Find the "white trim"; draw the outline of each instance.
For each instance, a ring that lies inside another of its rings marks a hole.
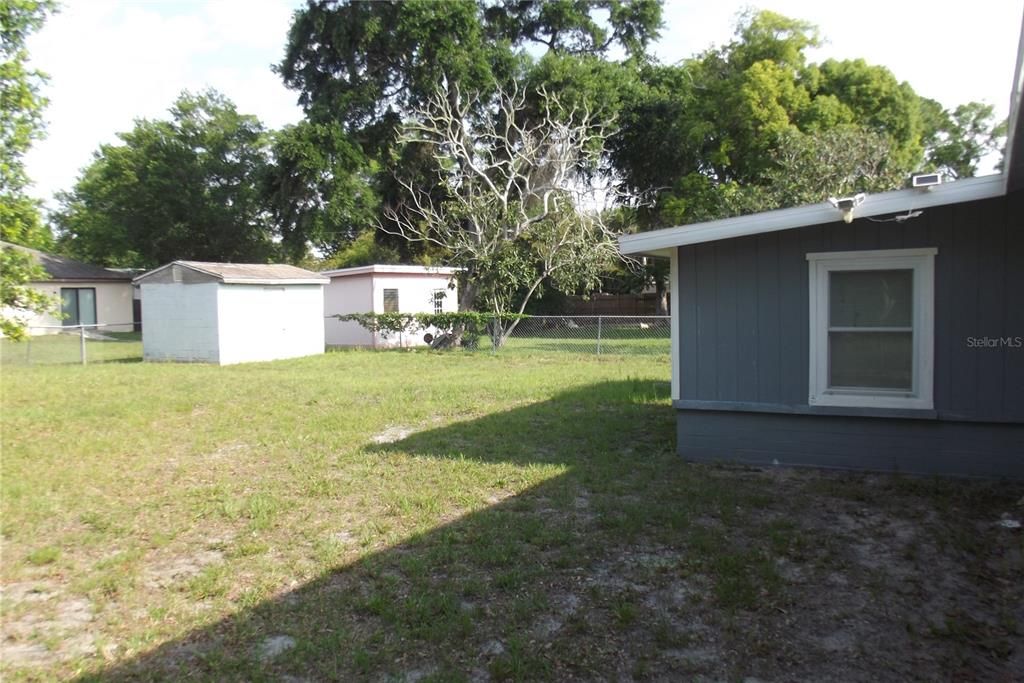
[[[625,254],[649,254],[670,248],[750,235],[766,233],[807,226],[842,222],[842,213],[827,202],[807,205],[623,236],[619,238],[621,252]],[[905,189],[868,196],[853,212],[856,218],[907,212],[913,210],[1003,196],[1006,190],[1006,179],[1000,174],[958,180],[928,189]]]
[[[808,253],[806,257],[808,261],[814,260],[818,261],[827,260],[850,260],[857,259],[868,261],[875,258],[890,259],[896,257],[911,257],[934,256],[938,253],[937,247],[924,247],[922,248],[900,249],[821,252]],[[873,269],[867,267],[863,269]]]
[[[809,340],[808,353],[809,367],[808,404],[812,406],[830,406],[913,409],[933,409],[934,341],[934,260],[937,248],[814,253],[807,255],[809,274]],[[912,387],[910,392],[876,389],[828,388],[829,283],[828,276],[831,271],[848,270],[879,270],[883,269],[911,269],[913,273],[913,338]]]
[[[448,267],[439,267],[415,265],[386,265],[376,264],[371,265],[323,271],[319,274],[332,278],[368,274],[407,274],[452,275],[460,272],[462,268]]]
[[[678,249],[673,249],[669,257],[670,261],[670,278],[669,285],[670,307],[670,347],[671,369],[671,397],[673,401],[680,400],[681,396],[680,320],[679,269]]]
[[[1003,168],[1009,171],[1014,165],[1013,155],[1016,143],[1016,136],[1020,114],[1021,95],[1024,88],[1024,26],[1019,38],[1015,69],[1010,98],[1009,114],[1007,122],[1007,135],[1004,147],[1005,151],[1005,158],[1003,162]],[[1009,173],[1005,172],[1004,184],[1008,184],[1009,178]]]
[[[222,284],[259,285],[308,285],[313,284],[322,286],[329,282],[329,278],[261,278],[257,279],[253,278],[242,278],[229,277],[220,279]]]

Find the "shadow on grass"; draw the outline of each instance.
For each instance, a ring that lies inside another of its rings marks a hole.
[[[710,487],[674,456],[667,383],[623,380],[574,389],[545,402],[413,434],[395,444],[366,446],[384,458],[399,454],[508,463],[524,467],[546,464],[565,466],[564,472],[514,496],[507,497],[396,545],[340,567],[307,584],[91,677],[100,680],[169,678],[332,680],[359,678],[418,680],[588,678],[618,670],[627,674],[650,655],[652,647],[669,648],[691,637],[664,612],[681,600],[682,531],[701,507],[727,510],[736,505],[735,486]],[[271,659],[260,658],[261,643],[277,635],[294,639],[294,646]]]
[[[365,449],[387,466],[417,467],[409,457],[494,464],[493,480],[482,485],[493,497],[485,507],[453,514],[435,528],[336,567],[302,586],[253,605],[134,658],[84,676],[83,680],[524,680],[742,680],[746,675],[769,680],[941,679],[943,672],[1001,672],[990,680],[1012,680],[1017,634],[1012,622],[978,647],[974,621],[946,621],[945,633],[929,627],[920,593],[906,590],[909,578],[935,575],[953,584],[917,585],[939,614],[956,613],[962,596],[988,606],[969,618],[988,621],[1003,605],[1018,604],[1017,559],[999,569],[989,561],[1006,550],[991,530],[971,551],[992,580],[964,579],[976,575],[961,551],[940,552],[927,535],[906,537],[907,524],[950,506],[950,523],[937,523],[932,532],[940,539],[979,536],[977,519],[994,519],[995,509],[1020,497],[1019,487],[988,496],[986,488],[954,482],[935,495],[927,481],[842,476],[824,479],[838,488],[827,495],[808,495],[819,480],[790,474],[774,480],[750,471],[686,466],[674,455],[673,422],[665,382],[621,381],[575,388],[547,401],[416,433],[389,445],[368,444]],[[541,467],[552,476],[525,490],[499,478]],[[397,515],[437,501],[425,484],[399,506]],[[964,519],[961,492],[993,501]],[[878,505],[863,505],[864,495],[875,496]],[[926,508],[912,502],[925,492]]]

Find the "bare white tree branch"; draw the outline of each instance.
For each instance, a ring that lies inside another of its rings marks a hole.
[[[460,306],[471,309],[482,298],[497,316],[521,312],[547,279],[566,291],[592,288],[602,267],[618,258],[617,233],[604,221],[609,209],[633,203],[601,170],[600,164],[615,122],[598,120],[588,107],[565,107],[557,94],[541,89],[532,108],[524,91],[499,92],[481,116],[479,103],[468,101],[455,84],[443,84],[431,99],[403,125],[400,142],[425,146],[435,163],[435,186],[423,188],[406,179],[398,179],[409,198],[405,204],[384,209],[389,223],[381,228],[412,242],[428,243],[446,251],[455,263],[467,269]]]

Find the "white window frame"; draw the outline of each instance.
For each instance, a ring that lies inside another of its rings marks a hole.
[[[809,279],[809,405],[896,409],[933,409],[934,335],[934,259],[938,248],[907,249],[808,253]],[[829,274],[834,271],[896,270],[913,270],[913,303],[912,324],[913,354],[911,391],[876,388],[832,388],[828,387],[829,367]]]

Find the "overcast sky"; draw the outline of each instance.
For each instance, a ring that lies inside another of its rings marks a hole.
[[[35,182],[33,193],[50,204],[53,192],[69,189],[100,143],[116,142],[116,132],[130,130],[135,118],[160,118],[181,91],[212,87],[229,96],[243,113],[256,114],[269,129],[301,119],[295,96],[269,68],[281,59],[293,9],[305,3],[288,0],[65,0],[63,7],[28,43],[33,65],[51,75],[44,93],[49,97],[47,139],[37,143],[27,158],[28,172]],[[665,62],[674,62],[730,39],[739,10],[751,4],[818,24],[828,43],[811,55],[813,60],[860,57],[891,69],[898,79],[908,81],[918,93],[949,107],[975,99],[994,104],[1000,117],[1007,113],[1024,0],[917,1],[897,0],[842,3],[819,0],[779,0],[757,3],[668,0],[665,4],[665,27],[655,53]]]

